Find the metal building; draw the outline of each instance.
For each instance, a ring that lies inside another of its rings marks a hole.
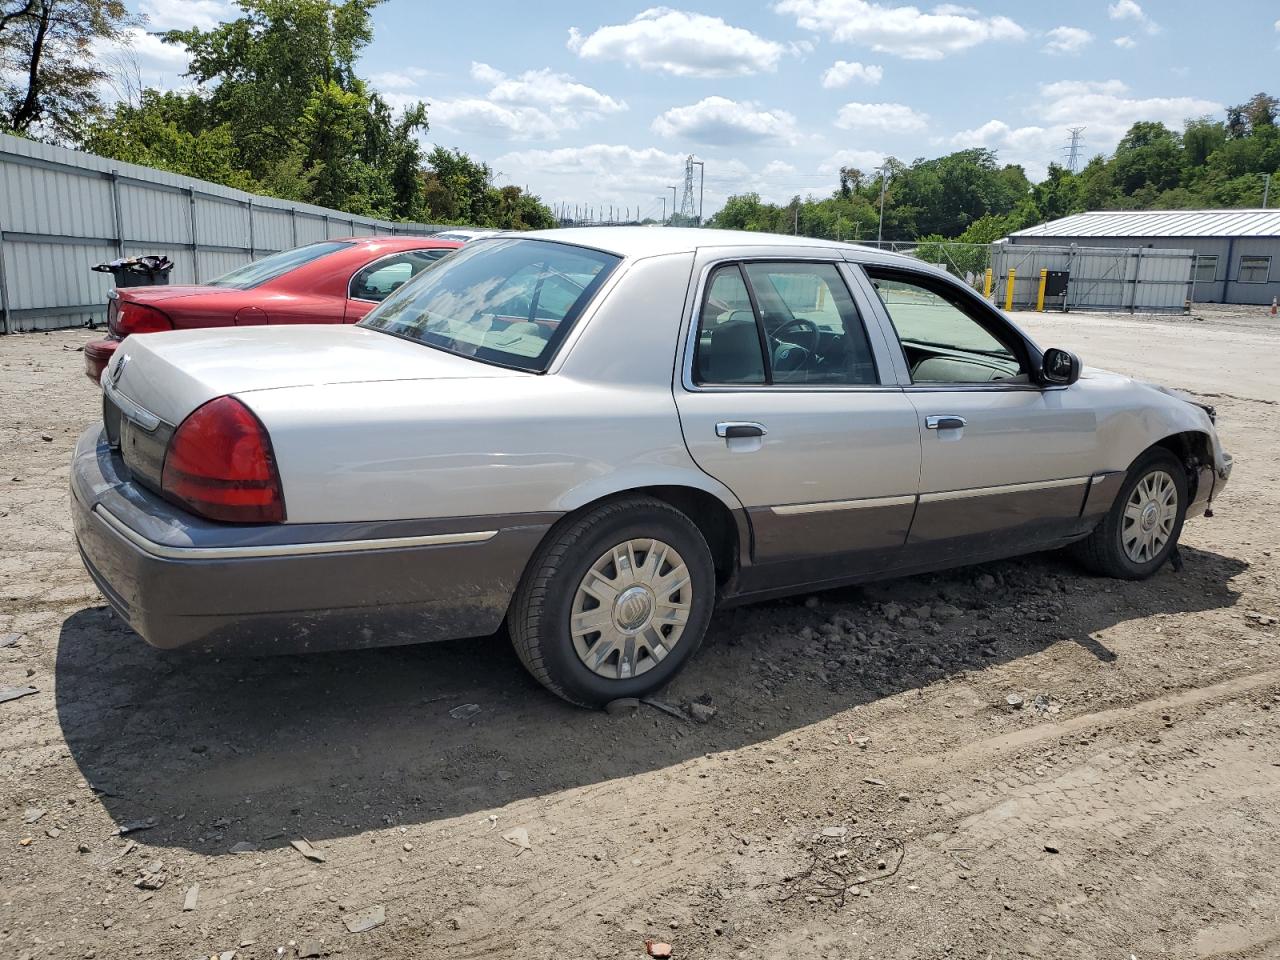
[[[1280,209],[1245,209],[1241,210],[1097,211],[1077,214],[1015,232],[1007,240],[1013,245],[1025,244],[1122,248],[1176,248],[1193,250],[1195,258],[1190,294],[1193,302],[1206,302],[1269,305],[1280,293]]]
[[[0,333],[78,326],[104,320],[108,274],[89,272],[92,264],[124,256],[163,254],[175,261],[172,283],[183,284],[203,282],[266,254],[322,239],[387,234],[427,235],[443,228],[439,225],[395,222],[256,195],[188,177],[0,134]]]

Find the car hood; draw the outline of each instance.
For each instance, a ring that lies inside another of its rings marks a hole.
[[[293,387],[394,380],[429,380],[531,376],[523,373],[489,365],[362,327],[330,325],[298,325],[294,326],[191,330],[129,336],[122,342],[102,379],[107,389],[119,393],[164,420],[176,424],[198,406],[218,396]]]

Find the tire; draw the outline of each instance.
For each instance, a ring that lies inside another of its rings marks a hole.
[[[1112,508],[1091,534],[1072,548],[1084,566],[1093,572],[1118,579],[1141,580],[1152,576],[1166,561],[1178,543],[1188,504],[1188,482],[1186,470],[1176,456],[1165,448],[1155,447],[1147,451],[1133,464]],[[1163,501],[1161,494],[1170,481],[1177,500],[1172,507],[1171,525],[1162,525],[1160,505]],[[1152,502],[1155,506],[1157,533],[1149,540],[1145,516],[1150,514]],[[1166,538],[1161,542],[1156,542],[1162,534]],[[1144,550],[1139,541],[1146,542]]]
[[[711,552],[699,529],[682,513],[666,503],[649,497],[632,497],[603,504],[554,528],[534,555],[514,596],[507,623],[516,653],[530,674],[554,694],[579,706],[598,709],[614,699],[644,697],[665,685],[695,653],[706,631],[714,607],[716,583]],[[677,567],[670,563],[673,556],[682,562]]]

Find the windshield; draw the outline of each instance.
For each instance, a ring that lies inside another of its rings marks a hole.
[[[243,290],[252,288],[279,277],[288,272],[349,245],[346,241],[322,241],[264,257],[229,272],[209,282],[208,285]]]
[[[553,242],[519,239],[492,239],[469,244],[400,288],[367,316],[360,325],[479,360],[536,372],[544,372],[557,347],[621,257]]]

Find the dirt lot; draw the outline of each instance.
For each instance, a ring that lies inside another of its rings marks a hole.
[[[0,651],[0,686],[35,686],[37,694],[0,704],[0,957],[296,957],[644,957],[647,936],[671,943],[678,958],[1280,957],[1280,647],[1277,530],[1280,511],[1279,379],[1274,374],[1280,326],[1257,312],[1195,319],[1037,317],[1028,322],[1045,344],[1079,348],[1086,360],[1213,396],[1237,471],[1214,519],[1190,522],[1184,535],[1186,568],[1137,585],[1093,579],[1056,554],[763,605],[718,615],[705,648],[663,698],[680,707],[697,699],[717,708],[709,723],[690,723],[647,707],[626,717],[579,712],[542,693],[500,638],[305,658],[213,660],[154,652],[113,617],[80,567],[67,521],[66,464],[76,435],[96,418],[95,393],[79,373],[86,332],[0,337],[0,634],[22,635]],[[378,905],[386,922],[364,933],[346,927]],[[309,861],[290,844],[305,837],[325,860]],[[523,826],[530,850],[503,839]]]

